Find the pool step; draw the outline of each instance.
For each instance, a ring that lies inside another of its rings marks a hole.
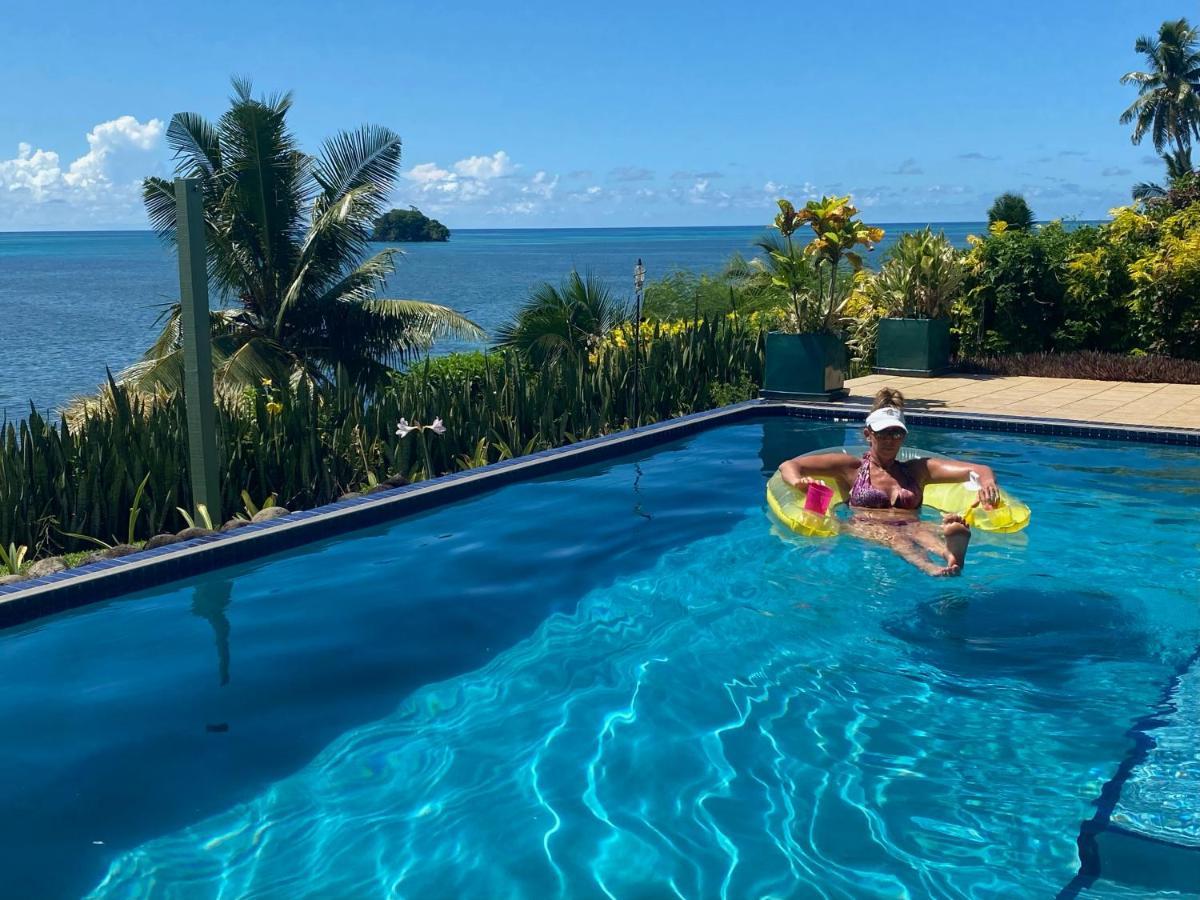
[[[1137,722],[1132,732],[1136,747],[1101,793],[1096,816],[1082,827],[1079,838],[1080,874],[1059,897],[1072,897],[1096,882],[1113,882],[1132,887],[1200,896],[1200,653],[1196,654],[1172,681],[1157,712]]]

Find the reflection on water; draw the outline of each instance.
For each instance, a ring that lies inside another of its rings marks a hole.
[[[208,621],[212,628],[218,661],[218,684],[223,687],[228,684],[230,679],[230,624],[226,611],[232,601],[233,581],[226,579],[216,579],[199,583],[195,588],[191,610],[193,614]]]

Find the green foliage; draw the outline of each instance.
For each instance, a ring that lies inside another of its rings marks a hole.
[[[213,124],[193,113],[176,113],[166,133],[179,176],[200,179],[203,191],[207,253],[211,281],[229,305],[212,315],[213,357],[218,386],[235,391],[269,377],[281,381],[296,375],[327,384],[338,367],[359,385],[374,385],[394,367],[421,355],[438,336],[483,337],[479,328],[449,308],[419,301],[381,298],[377,295],[394,267],[395,248],[368,257],[370,230],[397,178],[401,151],[400,137],[385,128],[365,125],[327,140],[315,157],[301,152],[287,122],[292,100],[289,94],[254,99],[249,82],[235,81],[230,109]],[[139,391],[178,391],[183,376],[178,303],[166,309],[164,330],[140,362],[122,374],[122,382]],[[176,242],[176,204],[173,183],[153,176],[143,182],[143,198],[151,225],[167,244]]]
[[[749,261],[735,254],[720,273],[711,275],[682,270],[676,270],[646,285],[643,307],[643,318],[667,321],[695,320],[701,318],[714,318],[730,313],[746,314],[778,307],[787,302],[787,295],[772,283],[773,274],[768,263],[770,256]],[[767,239],[758,245],[768,244],[774,249],[778,246]]]
[[[1200,332],[1200,202],[1175,211],[1169,203],[1151,203],[1142,211],[1132,207],[1115,210],[1113,220],[1101,226],[1066,229],[1058,221],[1026,233],[997,225],[985,239],[975,238],[967,260],[971,268],[965,296],[954,305],[954,326],[963,356],[974,357],[1011,353],[1068,352],[1078,350],[1154,354],[1189,359],[1200,358],[1196,334]]]
[[[1023,196],[1011,192],[1007,192],[997,197],[988,212],[988,224],[992,225],[998,222],[1004,222],[1010,230],[1028,230],[1033,226],[1034,218],[1032,211]]]
[[[466,361],[429,360],[392,379],[384,390],[364,393],[346,376],[319,390],[306,380],[248,391],[218,400],[217,431],[223,509],[241,509],[246,498],[275,494],[288,509],[310,508],[395,474],[415,480],[619,430],[632,421],[632,346],[600,346],[593,361],[563,354],[555,364],[533,369],[516,353],[469,354]],[[131,523],[130,509],[142,511],[131,520],[139,539],[204,519],[181,512],[194,508],[187,472],[187,421],[181,397],[167,395],[150,404],[117,386],[111,411],[86,412],[72,426],[46,421],[32,409],[29,418],[0,428],[0,543],[28,544],[38,554],[81,549],[89,543],[65,534],[110,535]],[[730,397],[742,398],[762,382],[762,332],[743,319],[721,316],[675,331],[650,322],[643,330],[642,420],[650,422],[712,407]],[[442,417],[448,431],[424,442],[396,437],[397,422],[430,423]]]
[[[929,227],[918,231],[904,234],[892,247],[878,273],[866,281],[875,306],[882,307],[889,317],[930,319],[948,316],[953,302],[958,296],[967,271],[960,254],[942,233],[935,235]]]
[[[1200,268],[1200,205],[1194,204],[1170,215],[1154,226],[1156,240],[1129,265],[1128,271],[1133,284],[1130,305],[1142,349],[1158,354],[1189,359],[1200,359]]]
[[[498,330],[496,344],[498,348],[514,350],[533,365],[539,367],[553,364],[564,358],[577,362],[584,361],[606,335],[627,317],[625,305],[617,299],[600,279],[590,274],[583,276],[573,271],[558,287],[546,283],[537,288],[520,309],[514,319]]]
[[[16,575],[20,573],[28,549],[26,545],[18,546],[10,542],[7,547],[0,543],[0,573],[11,575]]]
[[[371,240],[379,242],[446,242],[450,236],[450,230],[438,221],[425,216],[414,206],[407,210],[393,209],[375,220]]]
[[[255,503],[248,491],[242,490],[240,495],[243,501],[243,512],[238,514],[238,518],[250,520],[262,509],[275,506],[277,501],[275,494],[268,494],[261,503]]]
[[[1056,221],[1036,229],[1027,231],[996,225],[986,239],[978,240],[966,258],[971,271],[964,284],[967,293],[954,307],[955,328],[966,353],[1034,352],[1053,348],[1055,331],[1063,324],[1066,265],[1075,247],[1091,238],[1093,229],[1082,228],[1069,231]]]
[[[1168,199],[1168,193],[1174,193],[1169,199],[1169,207],[1176,209],[1181,209],[1200,199],[1200,194],[1196,193],[1197,180],[1192,164],[1190,147],[1185,146],[1160,155],[1166,165],[1167,189],[1158,184],[1144,182],[1136,184],[1131,191],[1133,200],[1155,202]]]
[[[177,511],[186,524],[188,528],[202,527],[209,530],[214,530],[214,524],[207,508],[205,504],[197,504],[195,516],[191,514],[185,509],[181,507],[177,507]]]
[[[772,283],[788,292],[791,302],[793,316],[789,330],[799,333],[817,331],[837,331],[848,295],[847,282],[840,268],[841,262],[846,260],[855,273],[863,268],[863,260],[855,249],[860,246],[870,249],[885,236],[882,229],[868,226],[856,218],[858,211],[850,202],[850,197],[824,197],[809,202],[797,211],[789,201],[781,199],[778,203],[780,211],[773,223],[784,238],[784,244],[775,251],[764,246],[774,272]],[[806,223],[815,235],[804,248],[802,256],[795,253],[792,235]]]

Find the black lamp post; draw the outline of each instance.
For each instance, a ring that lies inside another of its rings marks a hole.
[[[640,331],[645,273],[645,269],[639,257],[634,270],[635,305],[634,376],[634,428],[638,427],[640,423],[640,380],[639,376],[640,356]]]

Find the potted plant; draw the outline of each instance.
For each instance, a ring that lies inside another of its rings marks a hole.
[[[864,263],[854,248],[864,245],[869,251],[884,235],[883,229],[868,227],[855,217],[858,212],[847,197],[824,197],[819,201],[811,201],[798,211],[788,200],[778,200],[780,211],[773,224],[785,240],[767,252],[775,286],[786,289],[791,305],[780,329],[767,334],[763,396],[772,399],[831,399],[846,396],[847,351],[840,327],[840,315],[848,294],[841,263],[845,261],[857,272]],[[803,224],[808,224],[815,235],[800,255],[796,254],[792,235]]]
[[[874,373],[929,377],[945,371],[949,363],[950,337],[950,307],[960,288],[966,273],[966,267],[959,254],[942,233],[935,234],[927,227],[923,230],[903,235],[889,252],[888,257],[870,286],[877,302],[886,312],[879,325]]]

